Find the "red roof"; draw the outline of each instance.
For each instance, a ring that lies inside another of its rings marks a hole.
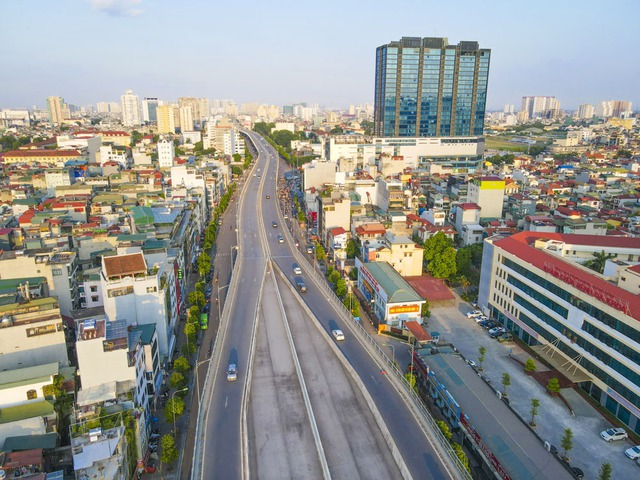
[[[77,150],[52,150],[32,149],[30,150],[13,150],[5,153],[4,158],[17,157],[29,158],[34,157],[76,157],[81,155]]]
[[[424,330],[424,329],[418,322],[414,321],[408,321],[404,322],[404,326],[410,331],[419,342],[428,342],[434,339]]]
[[[404,277],[405,281],[423,298],[427,300],[431,303],[437,301],[450,300],[454,299],[454,296],[446,285],[443,279],[437,279],[427,275],[423,275],[421,276],[410,276]]]
[[[640,238],[618,237],[572,234],[545,233],[525,231],[509,237],[495,241],[494,245],[514,255],[530,264],[534,267],[555,277],[559,280],[595,297],[614,308],[640,321],[640,297],[624,289],[610,283],[601,277],[563,260],[562,258],[533,247],[533,243],[537,240],[547,239],[578,245],[587,245],[599,247],[640,248]]]
[[[475,203],[462,203],[458,204],[458,207],[464,210],[473,210],[471,209],[479,210],[482,208],[481,207]]]
[[[143,255],[140,251],[132,254],[107,257],[103,258],[105,269],[105,274],[107,278],[127,276],[131,276],[137,274],[142,274],[146,273],[146,263]]]
[[[330,234],[335,237],[336,236],[347,233],[347,231],[342,227],[337,227],[330,230],[329,231]]]

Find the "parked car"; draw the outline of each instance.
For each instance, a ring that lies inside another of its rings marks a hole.
[[[474,311],[467,312],[466,316],[470,319],[478,317],[482,315],[482,312],[478,310],[472,310]]]
[[[600,434],[601,438],[608,442],[622,440],[627,439],[628,435],[626,431],[622,428],[612,428],[604,431]]]
[[[307,245],[306,250],[306,251],[308,254],[312,254],[313,252],[313,246],[311,245]]]
[[[490,337],[494,338],[501,334],[506,333],[506,329],[503,327],[497,326],[499,327],[495,327],[489,330],[489,333]]]
[[[479,325],[484,328],[484,327],[490,323],[489,320],[483,320],[479,322],[478,321],[478,326]]]
[[[625,455],[629,458],[633,460],[640,458],[640,446],[635,446],[630,448],[625,451]]]
[[[343,333],[340,329],[335,329],[331,332],[336,341],[341,341],[345,339],[345,337]]]
[[[498,341],[502,343],[503,342],[513,341],[513,336],[511,333],[505,332],[507,333],[502,333],[502,334],[496,337]]]
[[[584,473],[580,468],[576,467],[571,467],[571,471],[573,474],[576,479],[581,480],[584,478]]]

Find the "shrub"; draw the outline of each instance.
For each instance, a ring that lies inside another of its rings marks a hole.
[[[551,377],[546,387],[548,391],[552,392],[553,393],[559,393],[560,389],[560,387],[559,382],[557,378],[553,377],[552,379]]]
[[[526,361],[525,366],[525,371],[533,373],[534,372],[535,372],[537,368],[535,362],[532,358],[530,358]]]

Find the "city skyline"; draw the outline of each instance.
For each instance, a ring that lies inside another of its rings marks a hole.
[[[498,1],[481,11],[470,0],[457,4],[455,12],[444,6],[410,2],[400,11],[390,11],[383,2],[370,2],[366,8],[329,2],[321,9],[290,3],[275,5],[212,5],[201,1],[175,12],[167,1],[131,0],[93,0],[76,3],[73,11],[48,2],[35,2],[38,6],[27,11],[24,3],[5,4],[6,38],[20,39],[5,49],[5,64],[11,66],[14,75],[5,75],[0,93],[0,108],[45,108],[46,97],[59,96],[74,105],[95,104],[99,101],[118,101],[126,90],[132,89],[137,96],[174,100],[181,96],[235,99],[237,103],[254,102],[280,105],[301,102],[316,103],[332,108],[374,102],[375,48],[404,36],[445,37],[453,44],[471,40],[492,51],[487,110],[500,110],[504,104],[519,105],[523,96],[556,96],[564,109],[577,109],[580,104],[611,100],[628,100],[640,106],[640,96],[634,82],[640,72],[639,53],[633,49],[634,21],[639,16],[640,6],[631,1],[619,2],[614,11],[589,0],[573,6],[542,1],[532,5],[522,5],[514,12],[512,2]]]

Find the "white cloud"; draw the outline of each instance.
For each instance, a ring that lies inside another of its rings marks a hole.
[[[143,13],[143,9],[139,8],[143,0],[90,0],[90,2],[94,8],[113,16],[137,16]]]

